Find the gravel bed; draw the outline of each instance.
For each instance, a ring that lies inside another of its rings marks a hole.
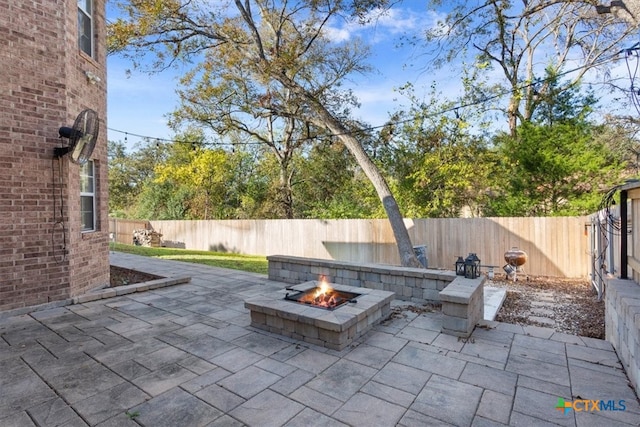
[[[486,284],[491,286],[507,288],[507,292],[505,302],[497,314],[496,321],[522,325],[532,325],[552,328],[557,331],[575,335],[604,339],[605,335],[604,318],[604,301],[598,301],[596,292],[587,279],[569,279],[539,276],[527,276],[520,274],[517,281],[497,277]]]

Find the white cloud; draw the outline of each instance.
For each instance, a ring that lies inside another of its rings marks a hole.
[[[330,26],[327,26],[324,31],[324,35],[334,42],[339,43],[349,40],[352,36],[352,32],[345,28],[338,28]]]
[[[414,30],[419,27],[420,20],[419,15],[408,10],[404,9],[388,9],[390,10],[378,11],[373,15],[369,26],[374,26],[381,29],[385,29],[394,34],[398,34],[410,30]]]
[[[444,16],[432,11],[418,11],[407,8],[396,7],[389,9],[376,9],[368,13],[363,24],[356,20],[348,21],[335,22],[326,28],[326,35],[332,40],[336,42],[342,42],[350,39],[354,37],[361,37],[365,38],[372,43],[376,43],[391,38],[400,34],[405,34],[422,33],[429,28],[437,23]]]

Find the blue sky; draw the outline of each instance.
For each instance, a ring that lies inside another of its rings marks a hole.
[[[349,84],[361,102],[361,108],[355,112],[355,117],[373,126],[383,125],[388,117],[388,113],[397,109],[406,101],[394,89],[409,82],[427,94],[427,88],[435,81],[440,92],[451,98],[460,93],[460,75],[453,66],[444,68],[436,72],[426,72],[425,68],[430,58],[424,55],[422,46],[412,46],[405,43],[399,48],[401,37],[424,34],[425,29],[435,24],[439,17],[437,13],[426,9],[426,0],[413,0],[404,2],[367,26],[341,23],[331,29],[331,37],[338,41],[358,37],[367,41],[372,47],[372,55],[369,61],[375,71],[365,76],[355,75]],[[141,139],[130,134],[138,134],[156,138],[173,139],[173,134],[166,124],[166,116],[179,105],[175,91],[178,76],[185,70],[169,70],[151,76],[134,70],[129,76],[126,71],[132,68],[131,64],[118,56],[110,56],[108,60],[108,127],[128,133],[127,140],[129,148]],[[109,140],[124,141],[125,134],[108,129]],[[626,75],[626,66],[622,60],[616,67],[620,75]],[[607,110],[621,106],[619,102]],[[108,19],[113,19],[107,11]]]
[[[398,47],[400,36],[417,34],[436,21],[438,15],[426,9],[426,1],[408,2],[411,7],[395,8],[388,14],[381,17],[373,24],[364,28],[354,24],[331,28],[331,36],[337,40],[344,40],[355,37],[361,37],[369,42],[373,48],[369,63],[376,70],[365,76],[354,75],[349,85],[355,92],[361,103],[361,108],[355,113],[357,117],[373,126],[382,125],[388,117],[388,112],[393,111],[399,104],[399,94],[393,90],[409,81],[418,86],[429,85],[436,79],[441,87],[448,85],[455,88],[459,83],[459,76],[451,75],[450,71],[444,70],[438,75],[425,74],[423,68],[425,58],[417,58],[416,48],[410,46]],[[171,112],[179,105],[175,90],[180,71],[168,70],[159,74],[149,75],[136,71],[126,72],[132,68],[131,63],[116,55],[108,57],[108,127],[125,132],[153,137],[171,139],[173,134],[166,124],[166,115]],[[109,140],[124,141],[125,134],[108,129]],[[141,139],[127,134],[128,147]],[[418,63],[413,67],[406,67],[411,63]]]

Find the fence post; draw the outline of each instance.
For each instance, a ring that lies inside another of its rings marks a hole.
[[[627,201],[628,195],[627,190],[621,190],[620,197],[620,214],[621,224],[620,231],[621,229],[620,244],[620,279],[627,279],[628,273],[627,260],[628,254],[628,225],[627,227],[628,216]]]

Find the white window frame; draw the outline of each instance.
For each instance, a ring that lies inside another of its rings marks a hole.
[[[93,18],[94,0],[77,0],[78,8],[78,48],[91,57],[93,57],[94,49],[94,45],[93,41],[94,37],[94,27]],[[89,44],[87,47],[83,42],[83,36],[88,36],[89,40]],[[89,35],[85,34],[85,28],[83,24],[87,23],[88,20],[89,28]]]
[[[96,181],[95,166],[94,161],[90,160],[81,166],[80,173],[80,202],[81,230],[83,233],[96,231],[97,216],[96,213]],[[91,214],[91,224],[85,224],[85,213]],[[84,201],[90,199],[91,202],[89,206],[91,210],[85,210],[85,205]]]

